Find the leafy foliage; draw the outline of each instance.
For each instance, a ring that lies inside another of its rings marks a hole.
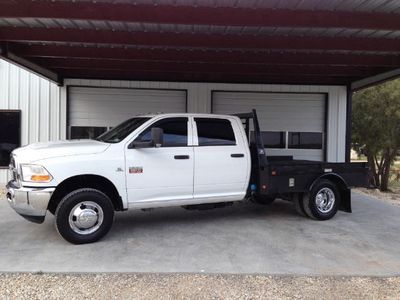
[[[374,178],[374,184],[384,191],[388,190],[388,186],[390,170],[400,150],[400,80],[395,80],[354,93],[353,100],[353,136],[352,134],[353,147],[358,153],[362,153],[366,155]]]

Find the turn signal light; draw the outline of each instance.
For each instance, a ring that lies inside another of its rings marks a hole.
[[[31,180],[35,182],[35,181],[38,182],[46,182],[51,180],[52,179],[50,175],[32,175],[31,178]]]

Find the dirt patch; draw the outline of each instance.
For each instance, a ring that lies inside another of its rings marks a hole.
[[[391,204],[392,205],[400,207],[400,189],[393,189],[392,191],[388,192],[382,192],[378,189],[377,189],[356,188],[354,190],[365,195],[367,195],[386,202]]]

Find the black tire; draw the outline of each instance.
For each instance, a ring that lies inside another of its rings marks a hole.
[[[293,202],[296,210],[299,215],[306,217],[307,215],[304,209],[303,202],[303,194],[301,193],[296,193],[293,197]]]
[[[269,205],[275,201],[276,197],[275,196],[267,195],[269,196],[263,195],[253,196],[253,202],[262,205]]]
[[[309,193],[305,193],[303,197],[303,205],[305,213],[311,218],[318,220],[327,220],[332,218],[337,212],[341,201],[340,194],[336,185],[332,182],[328,180],[324,179],[317,182],[313,187]],[[322,197],[324,199],[319,207],[318,202],[318,197]],[[333,200],[332,204],[329,204],[329,200]],[[324,210],[321,206],[324,206]]]
[[[55,215],[55,221],[56,229],[63,238],[69,242],[75,244],[82,244],[96,242],[108,233],[112,225],[114,217],[114,208],[112,203],[108,196],[98,190],[89,188],[83,188],[74,191],[68,194],[62,199],[57,208]],[[86,228],[81,225],[90,226],[92,222],[94,224],[90,227]],[[80,212],[78,219],[75,214]]]

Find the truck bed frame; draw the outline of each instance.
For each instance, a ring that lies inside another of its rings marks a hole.
[[[252,161],[252,168],[248,195],[252,197],[267,196],[293,199],[295,197],[302,197],[304,193],[308,193],[318,181],[325,179],[335,184],[340,192],[341,201],[338,209],[347,212],[351,212],[351,197],[350,188],[355,187],[369,187],[369,170],[366,163],[333,163],[303,160],[295,160],[289,156],[274,156],[268,157],[262,138],[257,116],[256,109],[249,113],[234,114],[241,119],[247,135],[249,142]],[[250,130],[251,121],[253,125],[254,135]]]

